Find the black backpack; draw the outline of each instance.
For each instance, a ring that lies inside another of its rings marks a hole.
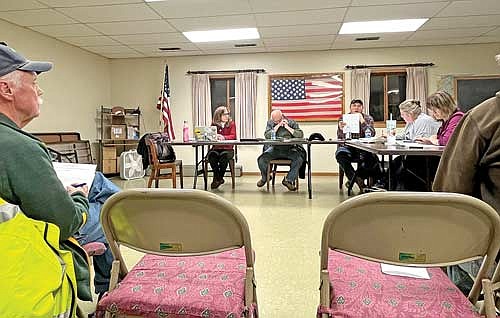
[[[165,133],[152,133],[149,137],[156,149],[158,160],[163,163],[166,162],[173,162],[176,160],[176,156],[175,152],[173,148],[169,143],[169,136]]]

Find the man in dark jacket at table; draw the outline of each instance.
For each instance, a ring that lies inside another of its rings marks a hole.
[[[266,148],[262,154],[258,158],[258,164],[261,174],[261,178],[257,183],[257,187],[263,187],[269,179],[268,164],[271,160],[278,159],[291,159],[291,164],[290,169],[288,173],[282,181],[282,184],[290,191],[296,191],[297,189],[294,183],[299,173],[299,169],[305,161],[305,151],[301,145],[274,145]],[[266,139],[272,139],[272,137],[283,139],[296,138],[303,138],[303,132],[295,121],[287,118],[282,114],[281,110],[273,110],[271,113],[271,118],[267,123],[264,135]]]

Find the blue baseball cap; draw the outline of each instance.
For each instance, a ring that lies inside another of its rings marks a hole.
[[[9,46],[3,45],[0,44],[0,76],[3,76],[12,72],[16,70],[19,70],[39,73],[44,72],[51,70],[53,65],[51,62],[31,61],[28,60]]]

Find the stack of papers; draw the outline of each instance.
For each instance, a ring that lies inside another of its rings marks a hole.
[[[415,278],[424,279],[431,279],[426,268],[414,267],[400,266],[381,263],[381,269],[382,273],[395,276],[399,276]]]
[[[96,169],[96,165],[90,164],[63,163],[57,162],[53,162],[53,166],[59,179],[65,187],[69,185],[76,184],[80,184],[84,183],[90,188],[92,184],[95,174]]]
[[[399,146],[404,146],[408,148],[420,148],[431,147],[435,147],[435,145],[424,144],[420,143],[412,142],[406,142],[398,141],[395,143]]]

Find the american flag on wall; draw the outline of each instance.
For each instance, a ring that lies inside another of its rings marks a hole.
[[[161,111],[161,118],[160,125],[163,126],[163,132],[168,134],[170,140],[174,140],[175,138],[174,128],[172,122],[172,118],[170,110],[170,91],[169,84],[168,65],[165,65],[165,71],[164,78],[163,89],[156,105],[157,109]]]
[[[336,74],[327,77],[313,78],[301,77],[287,78],[281,77],[271,78],[270,84],[271,88],[271,110],[280,109],[286,117],[290,118],[297,121],[331,121],[339,119],[342,114],[343,98],[343,79],[341,74]]]

